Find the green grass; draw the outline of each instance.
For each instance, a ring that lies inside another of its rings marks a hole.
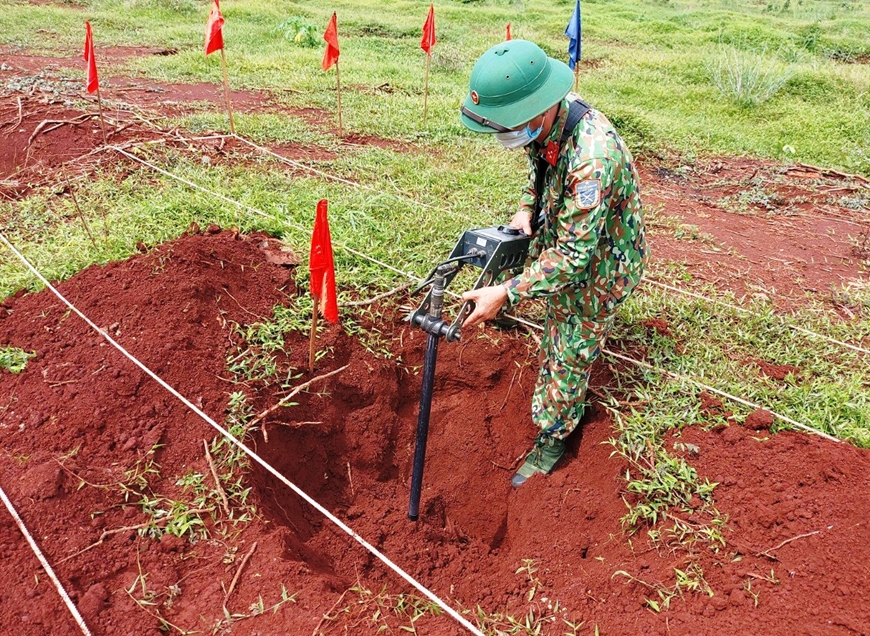
[[[764,3],[750,0],[586,1],[583,5],[585,62],[582,66],[580,92],[617,122],[634,148],[667,149],[684,153],[743,154],[801,161],[870,174],[870,76],[868,72],[870,9],[866,2],[827,0]],[[551,54],[565,60],[566,41],[562,34],[571,10],[571,2],[515,1],[444,2],[436,8],[438,40],[432,60],[428,128],[421,121],[424,56],[418,45],[427,1],[393,0],[337,3],[239,0],[224,7],[227,53],[233,87],[293,90],[278,97],[285,105],[335,108],[334,73],[321,71],[322,43],[319,38],[333,9],[338,12],[345,125],[352,130],[432,144],[451,143],[464,136],[481,152],[490,145],[461,128],[455,111],[467,88],[468,73],[478,55],[503,37],[505,23],[512,22],[514,34],[540,43]],[[106,62],[104,74],[139,74],[161,81],[221,82],[219,56],[204,57],[201,49],[208,4],[205,0],[84,0],[85,8],[12,2],[0,5],[0,45],[33,48],[64,57],[79,51],[84,18],[93,23],[98,47],[113,45],[179,49],[172,56],[138,55],[114,69]],[[317,32],[317,47],[286,37],[301,25]],[[391,93],[370,90],[388,82]]]

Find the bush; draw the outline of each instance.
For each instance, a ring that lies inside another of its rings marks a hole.
[[[772,98],[793,76],[793,70],[776,59],[767,57],[764,52],[760,54],[721,46],[719,54],[707,61],[707,68],[713,84],[723,96],[744,107],[751,107],[765,102]]]
[[[320,32],[315,26],[308,23],[302,18],[297,16],[293,16],[280,23],[275,29],[275,31],[282,34],[285,39],[305,47],[315,47],[321,44]]]

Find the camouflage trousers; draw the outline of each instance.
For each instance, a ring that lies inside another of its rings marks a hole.
[[[614,320],[615,313],[606,313],[592,318],[573,313],[565,314],[554,310],[554,303],[549,302],[544,334],[541,341],[540,370],[532,400],[532,418],[543,434],[559,439],[567,437],[579,423],[586,406],[586,395],[591,365],[600,354]]]

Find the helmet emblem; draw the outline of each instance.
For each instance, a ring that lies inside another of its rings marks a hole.
[[[470,94],[471,100],[473,104],[478,105],[480,100],[479,101],[479,96],[477,92],[473,90],[472,90]]]

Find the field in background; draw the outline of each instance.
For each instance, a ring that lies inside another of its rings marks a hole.
[[[869,6],[857,0],[746,1],[587,1],[583,3],[584,41],[580,93],[610,116],[636,149],[675,150],[690,157],[699,154],[742,154],[815,163],[870,175],[870,77]],[[472,137],[459,126],[456,111],[474,61],[485,49],[503,39],[506,24],[511,21],[514,37],[534,40],[559,59],[566,59],[564,29],[574,3],[517,1],[445,2],[437,4],[437,42],[432,63],[429,128],[423,129],[420,115],[423,60],[419,39],[427,2],[303,2],[236,0],[224,6],[226,42],[232,83],[237,87],[279,90],[285,104],[333,108],[333,74],[320,72],[321,36],[331,11],[338,12],[345,94],[345,119],[350,129],[389,137],[457,145]],[[132,57],[120,68],[103,69],[103,73],[143,74],[159,81],[220,81],[219,59],[203,57],[201,43],[207,3],[190,0],[88,0],[68,5],[35,5],[19,0],[0,5],[0,44],[56,54],[79,48],[84,18],[93,22],[98,45],[177,48],[177,55]],[[252,121],[240,130],[252,132],[260,127]]]

